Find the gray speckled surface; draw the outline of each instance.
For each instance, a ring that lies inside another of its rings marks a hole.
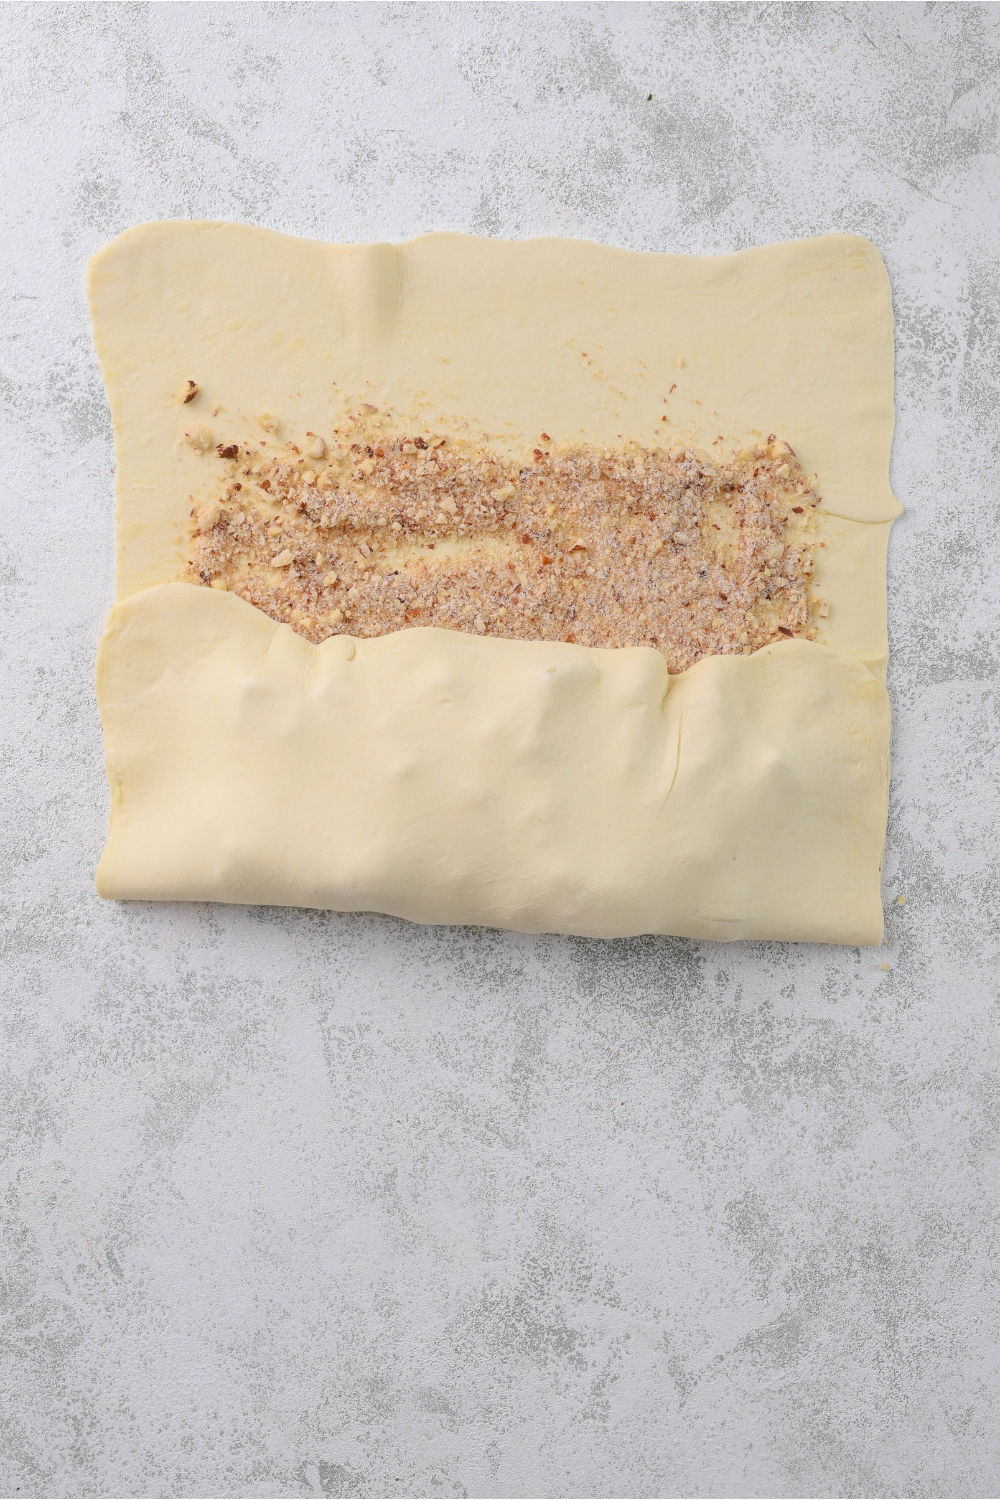
[[[1,491],[3,864],[0,1490],[18,1496],[654,1496],[997,1495],[1000,1491],[998,1180],[998,452],[1000,176],[997,123],[1000,10],[995,6],[43,5],[2,6],[3,318],[0,383],[6,475]],[[898,310],[898,418],[892,479],[906,508],[890,553],[895,768],[886,870],[887,942],[882,952],[658,940],[605,943],[413,928],[396,921],[272,910],[102,905],[91,888],[107,810],[91,662],[111,590],[113,452],[81,291],[86,255],[132,222],[167,216],[232,217],[328,239],[398,238],[439,226],[516,236],[553,231],[643,248],[711,252],[838,229],[869,235],[886,255]]]

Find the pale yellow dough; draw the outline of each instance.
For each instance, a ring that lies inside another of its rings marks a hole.
[[[563,239],[513,243],[439,234],[398,246],[330,246],[232,224],[140,225],[94,256],[89,280],[95,338],[112,406],[118,465],[118,598],[102,642],[98,681],[112,799],[109,839],[97,873],[100,894],[123,899],[201,899],[379,910],[414,919],[609,936],[639,933],[877,943],[883,931],[878,879],[886,813],[889,719],[885,688],[885,548],[897,505],[887,479],[893,419],[891,302],[882,260],[868,242],[842,235],[711,258],[635,254]],[[211,498],[212,463],[182,439],[192,421],[209,428],[213,444],[259,438],[258,413],[274,414],[280,440],[329,431],[362,402],[447,435],[481,437],[513,454],[529,450],[543,428],[556,443],[689,442],[710,452],[732,452],[774,433],[790,442],[823,498],[815,591],[830,605],[817,643],[791,642],[747,657],[710,657],[672,680],[659,653],[494,640],[429,629],[315,647],[236,597],[183,584],[191,507]],[[171,394],[188,378],[201,388],[187,407]]]

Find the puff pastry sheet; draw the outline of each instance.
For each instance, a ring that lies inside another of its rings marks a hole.
[[[880,865],[887,807],[889,715],[885,686],[885,543],[897,507],[887,483],[892,417],[892,318],[885,272],[873,247],[846,235],[715,258],[632,255],[568,241],[505,243],[435,235],[407,246],[331,247],[231,225],[162,224],[131,231],[96,256],[90,276],[95,337],[111,401],[118,457],[118,595],[100,648],[98,678],[112,809],[97,885],[104,897],[267,903],[390,913],[419,922],[472,924],[607,937],[646,933],[867,944],[881,939]],[[457,432],[486,426],[515,452],[544,424],[556,441],[653,441],[668,380],[680,386],[668,434],[706,445],[714,428],[735,449],[769,427],[791,442],[825,498],[821,585],[833,604],[818,642],[794,641],[745,656],[710,656],[676,678],[653,649],[603,651],[414,628],[369,641],[337,636],[316,647],[235,596],[183,583],[187,517],[206,480],[183,442],[173,387],[184,376],[199,380],[224,441],[236,440],[258,409],[281,410],[289,429],[329,430],[340,401],[364,399]]]

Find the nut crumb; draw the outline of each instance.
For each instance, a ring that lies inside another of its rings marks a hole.
[[[206,453],[212,445],[212,435],[209,429],[202,424],[198,424],[184,431],[184,437],[189,446],[197,453],[202,454]]]
[[[182,382],[180,386],[175,390],[174,394],[177,400],[184,404],[189,404],[198,396],[200,388],[194,380],[189,379]]]

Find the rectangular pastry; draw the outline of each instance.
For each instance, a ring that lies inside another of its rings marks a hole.
[[[887,479],[893,420],[891,303],[884,266],[867,241],[840,235],[713,258],[637,254],[561,239],[516,243],[434,234],[403,245],[331,246],[228,223],[162,223],[129,230],[94,257],[89,278],[94,331],[113,416],[118,464],[117,597],[101,646],[97,677],[113,806],[97,887],[108,898],[220,900],[381,911],[416,920],[607,936],[643,933],[877,943],[882,931],[879,876],[886,815],[889,715],[885,686],[885,548],[897,506]]]

